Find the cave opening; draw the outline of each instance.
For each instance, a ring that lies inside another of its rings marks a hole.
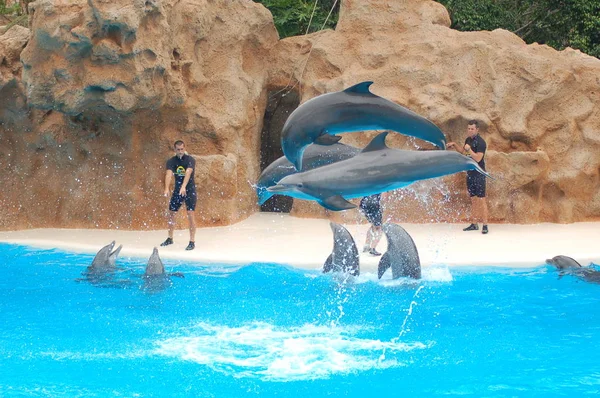
[[[261,157],[260,162],[261,172],[274,161],[283,156],[280,139],[280,134],[285,123],[290,114],[299,106],[300,100],[298,92],[286,89],[278,89],[268,92],[268,99],[263,122],[263,128],[261,134]],[[261,211],[266,212],[281,212],[290,213],[293,203],[293,198],[282,195],[274,195],[265,202],[261,207]]]

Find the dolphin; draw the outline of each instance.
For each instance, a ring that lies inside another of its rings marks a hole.
[[[339,143],[335,143],[330,145],[320,145],[316,143],[308,146],[303,154],[303,162],[302,171],[310,170],[325,165],[333,163],[353,157],[360,152],[360,149],[347,145]],[[275,194],[268,191],[267,188],[276,184],[280,180],[288,175],[293,174],[297,172],[294,166],[289,162],[284,155],[264,169],[259,178],[256,187],[260,206]]]
[[[145,272],[142,278],[144,283],[142,289],[148,292],[155,293],[164,290],[172,285],[170,277],[173,276],[184,278],[183,274],[179,272],[171,273],[166,273],[164,265],[159,255],[157,247],[155,247],[149,259],[145,269]]]
[[[317,201],[325,208],[335,211],[350,209],[357,207],[346,200],[371,195],[408,186],[416,181],[438,177],[468,170],[476,170],[485,175],[490,177],[474,160],[455,151],[411,151],[392,149],[386,146],[385,141],[388,132],[383,132],[374,138],[368,146],[352,158],[315,169],[286,176],[274,186],[267,188],[268,192]]]
[[[101,248],[97,253],[91,264],[87,269],[88,272],[108,270],[112,269],[116,267],[116,260],[122,248],[122,244],[116,249],[112,251],[115,245],[115,241],[112,241],[111,243]]]
[[[359,254],[355,243],[351,235],[347,229],[341,225],[334,222],[330,222],[330,226],[334,237],[334,245],[332,253],[330,254],[325,263],[323,269],[323,273],[327,273],[332,271],[337,272],[343,272],[357,277],[360,273],[359,260]]]
[[[574,259],[570,257],[562,255],[559,255],[545,261],[547,264],[555,266],[559,271],[559,279],[568,274],[572,275],[587,282],[600,284],[600,271],[591,267],[584,267]]]
[[[582,267],[577,261],[570,257],[562,255],[558,255],[550,259],[546,259],[546,264],[554,265],[557,269],[562,270],[570,268],[580,268]]]
[[[386,253],[382,257],[378,266],[378,278],[380,279],[388,268],[392,267],[392,278],[397,279],[401,277],[408,277],[416,279],[421,279],[421,267],[418,252],[413,240],[406,230],[397,224],[389,223],[384,223],[382,228],[387,238],[388,245]]]
[[[370,130],[391,130],[427,141],[441,149],[445,149],[446,141],[444,134],[437,126],[427,119],[391,101],[373,94],[368,90],[373,81],[366,81],[348,88],[342,91],[324,94],[308,100],[293,111],[286,121],[281,133],[281,143],[284,155],[295,166],[296,170],[302,170],[304,148],[323,135],[323,142],[329,134],[329,141],[335,142],[341,138],[333,135],[340,133]]]
[[[163,275],[165,274],[165,269],[156,247],[154,247],[153,252],[149,259],[146,267],[144,276],[148,276]]]
[[[122,279],[116,279],[116,275],[121,269],[117,268],[116,261],[123,246],[121,245],[113,251],[115,245],[115,241],[112,241],[111,243],[101,248],[97,253],[90,266],[89,265],[82,274],[85,278],[79,278],[75,280],[79,282],[85,281],[101,287],[117,287],[121,288],[130,285],[130,281]]]

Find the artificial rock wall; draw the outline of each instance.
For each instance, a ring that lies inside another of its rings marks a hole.
[[[264,7],[249,0],[39,0],[31,4],[30,29],[15,26],[0,37],[0,177],[3,188],[0,198],[0,229],[40,227],[163,228],[167,200],[161,196],[165,160],[172,155],[171,143],[180,137],[197,160],[196,182],[199,188],[198,225],[231,224],[259,210],[251,185],[259,174],[260,136],[268,91],[295,90],[304,101],[322,93],[339,90],[364,80],[373,80],[372,92],[397,102],[434,121],[452,141],[464,141],[467,119],[479,119],[489,148],[486,164],[496,179],[488,183],[490,216],[498,222],[569,222],[599,219],[600,207],[600,60],[570,49],[558,52],[546,46],[524,44],[517,36],[505,31],[460,33],[451,29],[447,10],[430,0],[343,0],[337,29],[279,41],[271,16]],[[463,220],[468,208],[463,174],[414,184],[411,188],[395,192],[388,201],[387,214],[396,221],[429,222]],[[296,201],[293,214],[359,221],[355,210],[332,215],[312,203]],[[388,139],[391,146],[417,149],[428,145],[395,134]],[[344,142],[364,146],[375,132],[344,135]]]

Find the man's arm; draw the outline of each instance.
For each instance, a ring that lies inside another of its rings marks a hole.
[[[466,152],[464,148],[460,148],[455,142],[448,142],[446,146],[447,149],[452,149],[464,155],[466,154]]]
[[[167,170],[166,172],[165,179],[165,185],[164,196],[169,196],[170,186],[173,175],[173,173],[171,170]]]
[[[193,173],[193,167],[192,169],[191,167],[186,169],[186,173],[179,193],[181,196],[186,196],[186,187],[191,177],[192,171]]]

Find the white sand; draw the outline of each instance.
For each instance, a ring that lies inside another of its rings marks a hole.
[[[528,225],[490,224],[490,234],[482,235],[480,231],[462,232],[463,224],[401,224],[414,239],[423,266],[439,265],[458,266],[503,266],[518,267],[541,266],[547,258],[561,254],[573,257],[585,266],[592,262],[600,265],[600,223],[587,222],[570,224],[542,224]],[[315,269],[321,268],[333,246],[332,233],[327,220],[302,219],[276,213],[258,213],[239,223],[225,227],[202,228],[197,231],[195,251],[184,251],[189,239],[188,230],[176,230],[173,246],[158,249],[163,259],[181,259],[205,263],[227,263],[246,264],[254,262],[270,262]],[[63,229],[36,229],[30,230],[0,232],[0,242],[14,243],[43,248],[56,248],[74,252],[95,253],[98,249],[114,240],[123,246],[121,257],[148,258],[154,247],[159,245],[167,236],[166,230],[154,231],[88,230]],[[352,234],[361,252],[369,224],[356,225],[345,225]],[[379,258],[361,254],[361,269],[372,272],[376,269]],[[378,248],[381,253],[385,251],[386,241],[384,236]]]

